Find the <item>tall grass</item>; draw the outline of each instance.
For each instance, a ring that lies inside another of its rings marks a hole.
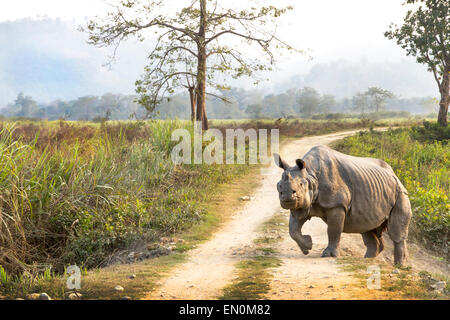
[[[279,119],[277,120],[217,120],[211,121],[211,126],[220,130],[225,133],[225,129],[236,128],[240,128],[245,130],[250,129],[279,129],[280,136],[291,137],[301,137],[311,135],[318,135],[347,130],[376,127],[397,126],[410,126],[421,122],[417,120],[405,119],[401,120],[395,119],[384,120],[354,119],[328,120],[314,120],[292,119]]]
[[[169,156],[176,142],[170,141],[173,129],[184,128],[192,133],[193,129],[189,121],[129,121],[95,124],[84,122],[44,122],[22,121],[0,123],[0,267],[0,278],[7,282],[6,274],[21,277],[26,273],[38,277],[47,270],[58,273],[63,272],[65,266],[75,264],[87,268],[105,265],[116,252],[137,241],[158,241],[161,237],[184,230],[206,218],[205,205],[215,192],[216,186],[248,171],[248,165],[174,165]],[[370,126],[375,124],[365,121],[278,121],[214,121],[211,126],[224,131],[228,128],[280,129],[281,136],[301,136]]]
[[[52,266],[54,271],[61,272],[68,263],[88,267],[103,266],[111,254],[138,239],[152,241],[162,236],[182,230],[202,220],[205,212],[202,205],[217,185],[247,170],[247,166],[191,165],[175,166],[170,159],[170,152],[175,142],[171,142],[171,133],[174,129],[182,127],[192,130],[187,122],[167,121],[153,121],[97,126],[62,123],[57,126],[34,124],[14,125],[7,122],[1,125],[0,135],[0,265],[10,274],[19,274],[25,271],[32,273]]]
[[[449,259],[448,249],[450,224],[450,202],[448,196],[450,188],[450,146],[448,142],[450,138],[448,128],[440,129],[433,125],[426,124],[427,127],[415,127],[411,129],[401,129],[391,130],[382,133],[378,132],[362,133],[339,142],[334,145],[336,149],[345,153],[360,156],[381,158],[391,165],[396,174],[408,190],[413,212],[413,216],[410,228],[410,237]]]

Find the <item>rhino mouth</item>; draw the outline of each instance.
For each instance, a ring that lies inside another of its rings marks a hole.
[[[295,200],[290,200],[286,201],[280,201],[280,204],[283,209],[296,209],[297,207],[297,201]]]

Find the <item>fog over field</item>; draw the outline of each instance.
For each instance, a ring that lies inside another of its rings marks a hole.
[[[257,88],[267,93],[280,93],[292,88],[313,87],[323,93],[334,95],[339,98],[350,97],[358,91],[366,90],[368,86],[378,86],[390,90],[400,97],[438,96],[437,88],[431,75],[423,65],[419,65],[392,41],[385,39],[383,35],[391,21],[400,21],[403,15],[402,0],[364,1],[342,1],[338,3],[329,0],[311,1],[286,1],[282,4],[294,4],[294,9],[281,22],[282,37],[296,47],[308,51],[305,55],[293,55],[278,57],[279,63],[274,71],[263,76],[270,80],[259,84]],[[33,1],[20,0],[13,3],[3,4],[0,16],[0,44],[4,49],[0,51],[0,107],[4,107],[15,99],[20,91],[40,102],[47,103],[56,99],[72,99],[88,95],[101,95],[107,92],[127,94],[134,94],[134,81],[140,76],[146,62],[145,57],[152,45],[151,37],[141,44],[133,38],[120,47],[116,63],[109,68],[104,65],[111,53],[111,49],[97,49],[86,44],[86,35],[77,30],[79,26],[85,24],[87,18],[104,14],[108,6],[101,0],[64,1],[64,5],[59,1],[49,0],[39,1],[39,6]],[[228,82],[233,86],[255,90],[251,78]],[[317,12],[321,12],[323,19],[317,20]]]

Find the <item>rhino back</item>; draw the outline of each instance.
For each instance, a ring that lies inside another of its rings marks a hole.
[[[382,160],[370,158],[363,158],[346,155],[326,147],[319,146],[312,149],[305,156],[312,165],[311,170],[315,172],[319,184],[317,200],[320,206],[327,208],[343,206],[347,212],[344,231],[349,232],[364,232],[376,228],[387,219],[395,203],[399,186],[399,182],[390,166]]]

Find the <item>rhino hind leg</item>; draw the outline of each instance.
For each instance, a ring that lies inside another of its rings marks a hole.
[[[375,232],[371,231],[367,232],[362,234],[362,235],[364,243],[367,249],[367,250],[364,257],[367,258],[374,258],[383,250],[384,246],[382,239],[377,237]]]
[[[394,261],[395,265],[403,265],[405,259],[407,255],[406,243],[406,239],[408,234],[408,229],[412,213],[411,214],[411,209],[409,199],[406,193],[400,192],[398,198],[389,218],[387,227],[388,233],[390,237],[394,243]]]
[[[379,250],[378,254],[380,254],[384,249],[384,242],[383,237],[380,237],[378,238],[379,242]]]
[[[377,228],[368,232],[362,234],[363,239],[365,246],[366,244],[367,250],[365,256],[365,258],[373,258],[379,255],[384,249],[384,241],[382,236],[387,227],[387,220],[384,222]]]

